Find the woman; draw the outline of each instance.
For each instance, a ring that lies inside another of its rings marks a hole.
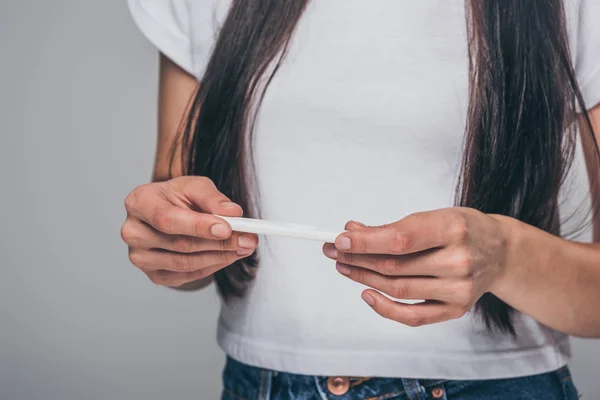
[[[129,0],[134,21],[161,52],[158,144],[153,182],[136,188],[126,199],[128,217],[121,234],[130,247],[130,258],[155,284],[189,290],[205,287],[214,277],[223,299],[217,341],[229,356],[224,373],[223,399],[574,399],[578,397],[568,372],[569,336],[600,337],[600,246],[568,240],[560,198],[571,193],[564,183],[580,131],[592,189],[599,171],[598,150],[593,128],[600,133],[600,1],[592,0],[495,1],[299,0]],[[215,215],[246,216],[320,226],[348,231],[326,245],[289,239],[240,234]],[[600,218],[595,218],[596,238],[600,238]]]

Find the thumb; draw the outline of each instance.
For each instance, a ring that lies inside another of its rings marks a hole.
[[[367,228],[367,226],[366,225],[356,221],[350,221],[346,223],[345,228],[347,230],[355,230]]]
[[[233,202],[226,196],[218,190],[213,181],[205,177],[189,177],[181,188],[181,192],[185,197],[197,210],[201,212],[226,216],[238,217],[243,215],[243,211],[240,205]]]

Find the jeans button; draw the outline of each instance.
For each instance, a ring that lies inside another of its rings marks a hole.
[[[327,381],[327,387],[329,391],[333,394],[338,396],[346,394],[349,391],[350,385],[349,379],[345,377],[341,377],[329,377]]]
[[[432,397],[435,399],[439,399],[443,398],[444,394],[443,388],[437,387],[432,390]]]

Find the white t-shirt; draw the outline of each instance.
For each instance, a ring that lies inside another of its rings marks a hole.
[[[321,0],[311,1],[296,30],[286,60],[270,86],[260,110],[256,132],[255,155],[264,219],[303,223],[339,231],[350,218],[372,225],[396,221],[411,213],[452,206],[460,163],[466,117],[468,68],[463,0]],[[461,319],[417,328],[412,328],[380,317],[360,299],[363,286],[341,276],[316,242],[270,237],[260,245],[261,263],[257,277],[247,297],[222,305],[217,342],[232,358],[260,367],[300,374],[457,379],[483,379],[522,376],[550,371],[566,364],[570,355],[568,336],[544,327],[527,316],[517,314],[515,321],[518,339],[489,335],[479,318],[469,313]],[[201,77],[217,33],[231,0],[128,0],[135,22],[158,49],[195,76]],[[600,102],[600,0],[565,0],[575,69],[587,104],[591,106]]]

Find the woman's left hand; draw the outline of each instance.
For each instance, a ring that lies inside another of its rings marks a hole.
[[[457,207],[413,214],[397,222],[379,227],[368,227],[351,221],[345,226],[349,231],[339,236],[334,244],[326,244],[323,250],[328,257],[337,261],[336,265],[339,272],[353,280],[376,290],[366,289],[361,296],[379,315],[410,326],[420,326],[462,317],[484,293],[491,291],[496,281],[504,273],[509,251],[509,228],[505,221],[505,217],[485,214],[473,209]],[[427,300],[423,303],[405,304],[391,300],[377,291],[382,292],[396,299],[409,300]]]

